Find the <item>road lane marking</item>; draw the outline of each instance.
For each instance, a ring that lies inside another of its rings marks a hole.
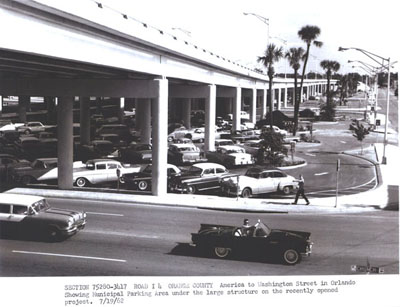
[[[147,238],[150,239],[157,239],[161,238],[159,236],[151,235],[143,235],[130,233],[113,231],[95,230],[91,230],[85,229],[84,232],[87,233],[97,234],[106,235],[122,236],[127,237]]]
[[[372,178],[371,180],[363,184],[357,186],[345,188],[340,188],[339,191],[344,191],[351,190],[355,189],[360,188],[369,184],[375,180],[375,178]],[[327,190],[319,191],[309,192],[306,194],[311,194],[326,193],[335,192],[336,190],[337,189],[333,189],[331,190]],[[374,189],[377,185],[376,181],[374,187],[366,191],[368,191]]]
[[[106,261],[119,262],[126,262],[126,260],[109,258],[96,257],[86,256],[77,255],[63,254],[48,253],[40,252],[22,251],[16,250],[11,251],[14,253],[27,254],[37,255],[50,256],[60,257],[75,258],[85,259],[98,260]]]
[[[344,141],[340,141],[341,143],[346,144],[348,142]]]
[[[305,153],[305,155],[314,157],[317,155],[309,153]]]
[[[125,215],[121,214],[106,213],[96,212],[86,212],[87,214],[98,215],[114,216],[122,217]]]
[[[330,173],[328,172],[321,172],[323,173],[319,173],[313,174],[316,176],[320,176],[325,175]]]

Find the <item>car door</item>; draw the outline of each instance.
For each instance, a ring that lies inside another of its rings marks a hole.
[[[259,188],[259,193],[269,193],[273,191],[274,191],[274,182],[270,172],[265,172],[260,174],[260,178],[259,179],[260,183]]]
[[[114,162],[108,162],[107,165],[107,181],[117,181],[118,179],[117,171],[118,167],[118,164]]]
[[[95,166],[95,170],[91,172],[91,179],[90,181],[95,184],[98,183],[104,182],[108,180],[108,173],[107,166],[105,162],[97,162]]]

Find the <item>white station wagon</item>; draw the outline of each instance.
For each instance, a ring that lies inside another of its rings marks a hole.
[[[71,236],[85,227],[86,221],[86,212],[77,212],[69,210],[53,208],[50,206],[45,198],[38,196],[18,194],[8,193],[0,193],[0,232],[2,235],[19,236],[38,236],[43,237],[52,241]]]

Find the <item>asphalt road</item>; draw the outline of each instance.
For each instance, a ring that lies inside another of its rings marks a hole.
[[[383,267],[386,274],[399,274],[398,258],[399,230],[398,213],[388,211],[377,211],[358,214],[323,215],[295,214],[262,214],[165,207],[152,205],[132,205],[89,201],[50,199],[52,206],[88,211],[88,223],[86,228],[78,234],[62,242],[53,243],[7,238],[0,239],[0,276],[98,276],[102,275],[117,276],[199,276],[286,275],[319,275],[354,274],[350,269],[352,265],[366,265],[367,261],[373,266]],[[302,262],[294,266],[288,266],[278,263],[264,262],[259,259],[239,259],[221,260],[202,256],[189,246],[191,232],[197,232],[201,223],[213,223],[240,226],[244,217],[249,218],[251,223],[255,223],[259,217],[272,228],[310,231],[314,243],[312,256],[304,258]]]

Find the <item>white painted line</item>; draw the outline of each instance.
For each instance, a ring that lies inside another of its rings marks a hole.
[[[151,235],[143,235],[126,232],[109,231],[105,230],[94,230],[86,229],[85,227],[84,233],[88,233],[105,235],[122,236],[126,237],[130,237],[145,238],[156,239],[160,238],[159,236]]]
[[[46,253],[40,252],[22,251],[16,250],[11,251],[14,253],[27,254],[37,255],[52,256],[58,257],[77,258],[83,259],[100,260],[105,261],[122,262],[126,262],[126,260],[117,259],[109,258],[94,257],[86,256],[75,255],[63,254]]]
[[[121,214],[106,213],[96,212],[86,212],[87,214],[98,215],[114,216],[124,217],[123,216],[125,215]]]
[[[325,175],[330,173],[328,172],[321,172],[323,173],[319,173],[313,174],[316,176],[320,176]]]
[[[346,144],[348,142],[344,141],[340,141],[340,143]]]
[[[305,155],[310,156],[316,157],[315,156],[317,155],[309,153],[305,153]]]

